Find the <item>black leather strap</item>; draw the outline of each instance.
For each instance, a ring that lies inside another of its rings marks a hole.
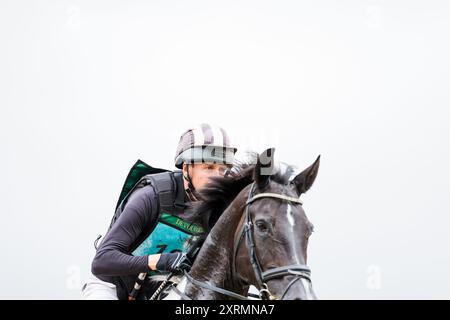
[[[238,294],[234,292],[217,287],[208,284],[197,280],[195,279],[187,273],[185,271],[185,275],[190,282],[199,287],[210,290],[239,300],[250,300],[248,297]]]
[[[163,173],[153,174],[145,177],[152,182],[151,183],[154,188],[159,200],[160,212],[163,212],[171,214],[175,211],[174,208],[175,194],[174,196],[175,187],[174,182],[172,179],[172,174],[164,172]]]
[[[287,286],[280,299],[281,301],[294,283],[301,279],[301,277],[297,277],[293,279]]]
[[[263,272],[262,275],[263,281],[268,281],[273,279],[276,278],[287,275],[296,275],[305,278],[310,279],[310,272],[311,274],[310,268],[305,265],[288,265],[290,266],[286,266],[270,269],[268,270]]]
[[[173,174],[175,195],[176,194],[174,202],[174,207],[175,213],[182,213],[184,212],[186,207],[185,200],[185,192],[183,179],[182,175],[182,171],[174,171]]]

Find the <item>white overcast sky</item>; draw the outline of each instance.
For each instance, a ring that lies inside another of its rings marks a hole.
[[[446,1],[260,1],[25,1],[1,0],[0,5],[0,115],[1,275],[0,298],[51,299],[79,299],[81,284],[89,275],[95,237],[106,231],[123,182],[131,165],[139,158],[155,166],[174,169],[173,158],[180,133],[199,122],[211,122],[223,126],[240,149],[276,147],[275,159],[305,168],[321,153],[323,161],[314,187],[303,197],[306,211],[316,230],[310,241],[309,260],[318,297],[326,299],[383,299],[450,298],[450,217],[450,58],[450,3]]]

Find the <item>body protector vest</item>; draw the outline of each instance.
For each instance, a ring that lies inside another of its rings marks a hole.
[[[131,246],[131,255],[140,256],[171,252],[198,252],[204,237],[204,229],[198,225],[184,220],[179,216],[190,207],[185,202],[185,192],[182,171],[178,170],[173,172],[163,169],[153,168],[139,159],[131,169],[122,188],[116,207],[115,213],[111,221],[110,228],[117,220],[123,211],[130,196],[134,191],[150,184],[154,189],[158,202],[158,216],[156,224],[145,226],[143,231]],[[148,299],[166,275],[157,271],[151,271],[146,276],[137,299]],[[118,295],[124,299],[130,293],[130,289],[120,277],[115,279]]]
[[[111,222],[111,227],[121,214],[131,194],[139,188],[146,186],[150,184],[154,189],[158,200],[158,219],[157,224],[153,226],[149,226],[135,242],[132,246],[132,255],[139,256],[172,252],[187,252],[190,246],[200,235],[204,233],[204,229],[198,225],[181,219],[179,215],[185,212],[188,208],[185,202],[185,193],[182,172],[178,170],[173,172],[162,169],[152,168],[139,160],[131,170],[126,180],[119,199],[114,216]],[[136,183],[136,181],[139,174],[143,174]],[[146,166],[148,170],[142,170]],[[152,172],[148,174],[144,173]]]

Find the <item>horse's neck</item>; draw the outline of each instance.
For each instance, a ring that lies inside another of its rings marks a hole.
[[[231,267],[234,262],[233,252],[234,236],[242,214],[242,205],[245,199],[236,199],[223,213],[208,236],[190,272],[195,279],[206,282],[211,285],[241,293],[247,289],[238,284],[233,277]],[[223,296],[211,290],[201,290],[190,283],[186,289],[190,296],[194,299],[223,299]]]

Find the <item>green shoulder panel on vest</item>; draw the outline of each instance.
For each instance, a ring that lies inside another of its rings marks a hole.
[[[168,214],[169,213],[161,213],[159,220],[162,222],[172,226],[192,235],[199,235],[203,233],[204,233],[204,229],[200,226],[197,224],[186,221],[176,216]]]
[[[151,166],[140,160],[137,161],[130,170],[125,181],[120,194],[118,201],[116,205],[116,210],[122,201],[129,193],[140,179],[145,175],[169,171],[169,170],[159,168],[155,168]]]

